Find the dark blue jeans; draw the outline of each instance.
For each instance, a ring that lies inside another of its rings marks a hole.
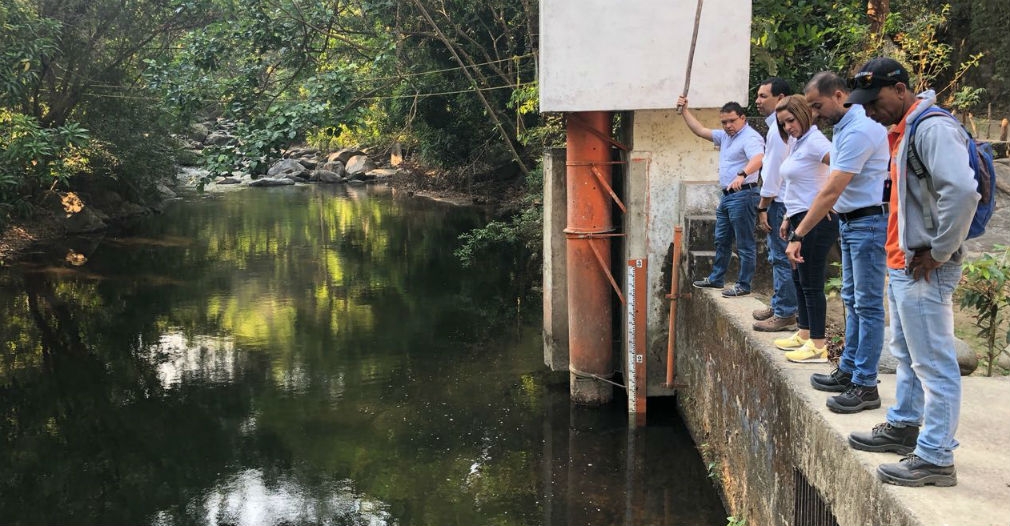
[[[716,212],[715,240],[716,252],[712,270],[708,278],[712,283],[721,286],[730,261],[732,247],[735,241],[740,267],[737,283],[744,291],[750,291],[756,263],[756,241],[755,237],[756,207],[760,198],[758,188],[750,188],[723,196]]]
[[[797,293],[798,315],[798,328],[810,330],[810,339],[821,339],[825,338],[826,300],[824,291],[827,255],[832,245],[837,241],[839,233],[839,219],[834,213],[830,213],[805,235],[801,247],[800,254],[805,261],[793,269],[792,274]],[[801,222],[806,213],[800,213],[789,218],[791,231]]]

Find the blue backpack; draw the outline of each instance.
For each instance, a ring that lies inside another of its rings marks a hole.
[[[971,135],[950,112],[934,104],[921,113],[911,122],[907,133],[909,138],[908,161],[912,171],[920,181],[924,180],[932,194],[936,194],[930,175],[921,161],[915,145],[914,137],[918,124],[924,119],[936,116],[946,116],[957,121],[965,137],[968,149],[969,163],[973,171],[980,197],[966,239],[972,239],[983,234],[995,208],[996,172],[994,166],[994,153],[991,146],[988,142],[976,141]],[[934,228],[933,217],[925,203],[922,208],[927,228]]]

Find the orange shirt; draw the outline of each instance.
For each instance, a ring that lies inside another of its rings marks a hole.
[[[917,107],[920,101],[916,101],[896,125],[894,125],[888,135],[891,156],[890,169],[891,190],[889,200],[889,213],[887,229],[887,236],[885,246],[887,257],[887,268],[901,270],[905,268],[905,256],[899,245],[898,218],[898,208],[899,204],[898,193],[898,170],[897,151],[906,130],[905,118]]]

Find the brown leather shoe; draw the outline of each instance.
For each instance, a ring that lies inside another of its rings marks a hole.
[[[759,309],[753,311],[752,315],[755,320],[762,321],[766,320],[770,318],[774,315],[773,309],[770,306],[765,308]]]
[[[792,316],[784,318],[772,315],[773,316],[765,320],[756,322],[753,325],[754,330],[765,332],[773,332],[794,330],[796,323],[796,317]]]

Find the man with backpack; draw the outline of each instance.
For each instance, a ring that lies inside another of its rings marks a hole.
[[[890,350],[897,360],[896,402],[887,412],[886,421],[867,432],[850,433],[849,442],[854,449],[878,452],[890,451],[908,455],[899,462],[881,464],[876,472],[883,482],[904,486],[954,486],[957,482],[953,454],[961,401],[961,382],[954,344],[952,295],[961,277],[963,245],[980,200],[976,172],[969,163],[973,143],[958,121],[944,114],[921,118],[925,112],[935,113],[935,94],[931,89],[916,96],[910,87],[907,68],[889,58],[875,58],[864,65],[849,82],[853,88],[845,105],[861,104],[869,117],[886,126],[894,126],[889,133],[891,193],[886,245],[889,278],[888,291],[891,332]]]

